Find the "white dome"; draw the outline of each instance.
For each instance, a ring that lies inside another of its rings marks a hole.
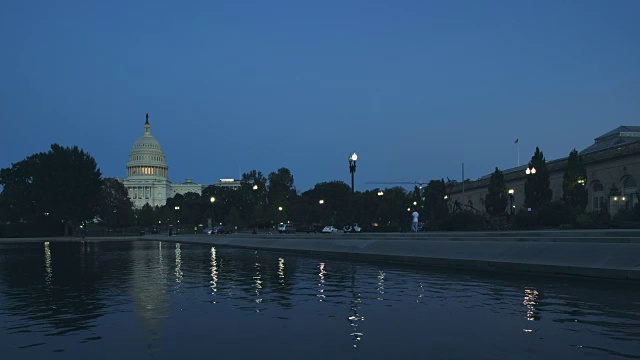
[[[147,118],[144,127],[144,134],[136,140],[131,151],[127,165],[127,178],[139,177],[168,178],[168,166],[166,165],[164,152],[162,150],[160,144],[151,134],[150,127],[147,113]]]

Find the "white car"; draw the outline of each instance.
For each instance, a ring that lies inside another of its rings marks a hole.
[[[322,231],[322,233],[333,233],[338,231],[338,229],[334,226],[325,226]]]

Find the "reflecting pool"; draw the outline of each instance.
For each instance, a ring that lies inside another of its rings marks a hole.
[[[139,241],[135,242],[40,243],[0,244],[0,353],[2,359],[55,358],[115,359],[120,358],[151,359],[202,358],[235,359],[275,358],[288,359],[513,359],[621,359],[640,358],[640,304],[638,283],[486,273],[406,266],[392,263],[349,261],[315,255],[308,256],[180,243]]]

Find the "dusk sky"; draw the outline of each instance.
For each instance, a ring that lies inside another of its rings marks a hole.
[[[0,12],[0,118],[2,125],[0,168],[8,167],[34,153],[48,150],[51,143],[80,147],[96,158],[104,177],[125,177],[125,166],[134,141],[142,135],[145,114],[149,112],[152,132],[166,153],[171,182],[182,182],[186,177],[205,185],[255,168],[266,174],[283,166],[291,169],[297,189],[304,192],[318,182],[340,180],[350,183],[347,157],[354,150],[359,156],[355,189],[376,188],[372,181],[413,181],[445,178],[460,179],[463,161],[466,177],[472,179],[517,165],[517,146],[513,142],[519,138],[521,164],[527,162],[538,145],[549,160],[567,156],[574,147],[580,150],[593,143],[594,138],[620,125],[640,125],[640,0],[561,1],[239,1],[50,1],[4,0]]]

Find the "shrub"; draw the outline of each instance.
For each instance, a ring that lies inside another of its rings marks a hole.
[[[474,230],[474,231],[486,229],[484,219],[482,215],[469,211],[459,211],[452,214],[438,224],[440,229],[449,231],[464,230]]]
[[[573,220],[575,216],[575,210],[569,208],[565,206],[560,202],[553,202],[540,209],[539,214],[539,225],[546,227],[558,228],[560,225],[573,223]]]
[[[537,212],[532,211],[530,212],[526,210],[520,210],[513,218],[512,223],[516,229],[530,229],[539,226],[539,217]]]
[[[575,217],[573,224],[575,228],[584,229],[590,229],[596,227],[596,220],[595,215],[597,214],[592,213],[578,212]]]

